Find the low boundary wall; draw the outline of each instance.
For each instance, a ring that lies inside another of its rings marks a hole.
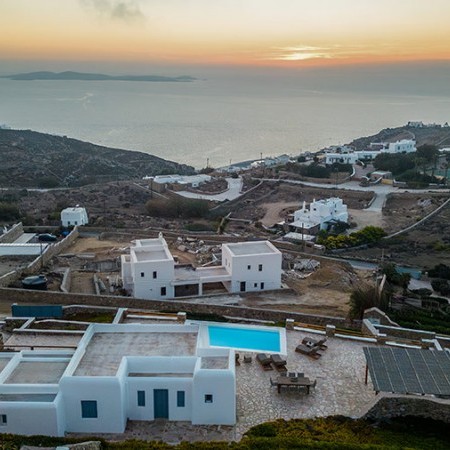
[[[252,308],[228,305],[218,305],[193,303],[188,301],[168,300],[162,301],[103,295],[80,294],[5,288],[0,288],[0,302],[27,304],[42,303],[40,304],[83,305],[104,306],[109,307],[141,309],[176,312],[183,311],[190,313],[205,314],[216,314],[222,316],[280,322],[284,322],[288,317],[297,322],[319,325],[334,325],[340,327],[346,327],[361,328],[361,321],[354,321],[350,323],[347,319],[333,317],[303,314],[299,312],[294,312]]]
[[[19,222],[11,227],[8,231],[0,236],[0,243],[4,244],[5,243],[12,243],[24,233],[23,226],[21,222]]]

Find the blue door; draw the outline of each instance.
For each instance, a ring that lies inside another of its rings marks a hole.
[[[154,393],[154,419],[161,418],[168,419],[169,417],[168,391],[167,389],[154,389],[153,393]]]

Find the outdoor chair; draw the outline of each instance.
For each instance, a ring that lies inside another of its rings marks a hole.
[[[252,356],[250,355],[244,355],[244,358],[243,359],[244,363],[251,363],[252,361]]]
[[[317,359],[321,357],[321,355],[318,351],[318,347],[308,347],[304,344],[300,344],[296,347],[295,351],[302,354],[306,355],[314,359]]]
[[[235,353],[235,365],[238,366],[240,365],[240,360],[239,362],[240,355],[239,353]]]
[[[273,365],[278,372],[285,372],[286,370],[286,360],[282,358],[279,354],[272,354],[270,358]]]
[[[272,378],[271,376],[270,379],[270,383],[272,387],[277,386],[277,384]]]
[[[257,353],[256,359],[263,369],[263,370],[267,371],[269,370],[273,370],[272,366],[271,365],[271,358],[269,357],[264,353],[259,353],[258,355]]]

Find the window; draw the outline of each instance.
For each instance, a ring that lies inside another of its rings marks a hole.
[[[258,271],[262,271],[263,270],[263,266],[264,265],[260,264],[258,266]]]
[[[261,282],[261,286],[260,284],[261,289],[264,289],[265,284],[263,283],[265,282]]]
[[[145,273],[144,275],[144,272],[141,272],[140,275],[142,277],[144,277]]]
[[[247,269],[250,270],[251,270],[251,265],[247,265]]]
[[[97,401],[81,401],[81,408],[82,418],[96,418],[98,417],[97,408]]]
[[[166,296],[166,287],[164,286],[162,287],[161,288],[161,296]]]
[[[254,283],[254,288],[257,288],[257,283]]]
[[[213,395],[211,394],[205,394],[205,403],[213,403]]]
[[[145,391],[137,391],[137,405],[141,407],[144,407],[145,405]]]
[[[153,279],[156,279],[157,277],[157,271],[153,271]]]
[[[185,407],[185,391],[177,391],[177,407]]]
[[[1,414],[0,417],[0,426],[4,426],[7,425],[7,415],[5,414]]]
[[[74,223],[76,226],[78,224],[76,220]]]

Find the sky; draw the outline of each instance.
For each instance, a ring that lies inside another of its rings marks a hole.
[[[229,66],[258,67],[312,67],[401,62],[450,61],[450,0],[190,0],[0,0],[0,63],[28,61],[42,64],[46,61],[73,62],[79,61],[114,62],[125,67],[130,64]]]

